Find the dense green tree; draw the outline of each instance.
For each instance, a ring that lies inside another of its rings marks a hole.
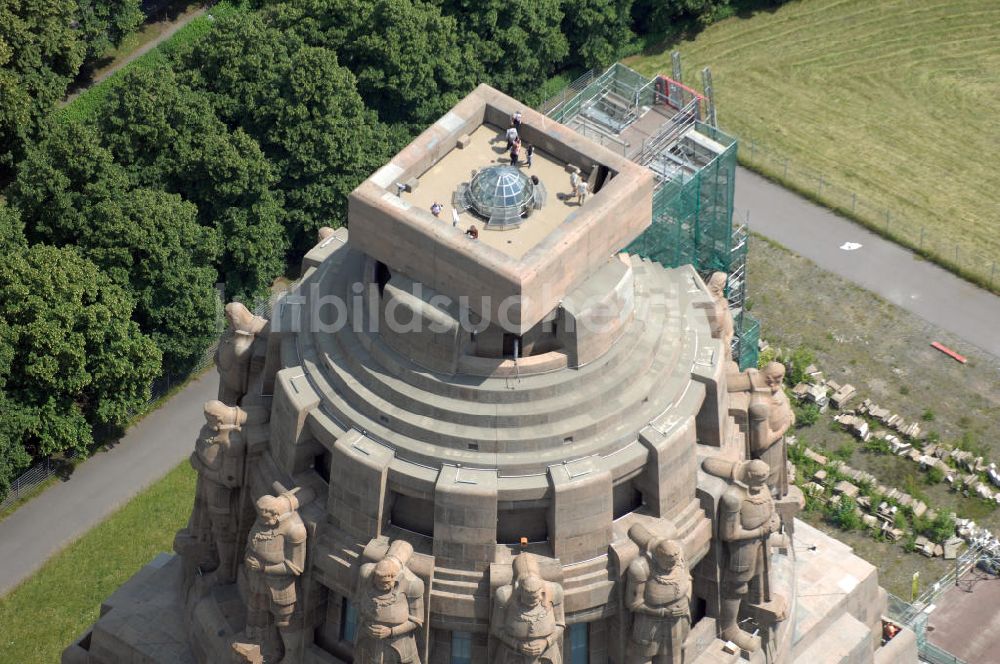
[[[569,53],[568,41],[562,31],[563,13],[560,0],[439,0],[444,12],[460,21],[467,47],[485,68],[487,83],[529,103],[537,101],[537,91],[550,76],[561,66]]]
[[[188,44],[177,54],[179,79],[186,85],[206,93],[220,118],[232,128],[242,127],[260,141],[272,123],[279,84],[291,65],[291,55],[302,42],[290,31],[284,31],[268,23],[260,12],[237,12],[217,20],[210,34]]]
[[[60,246],[74,246],[138,299],[135,317],[142,330],[152,335],[164,354],[164,369],[174,372],[182,371],[208,344],[215,332],[215,263],[222,252],[219,231],[213,226],[199,226],[196,207],[178,196],[147,189],[131,190],[124,169],[115,163],[109,151],[99,145],[95,129],[84,125],[67,123],[31,149],[11,190],[11,201],[23,211],[31,241]]]
[[[9,166],[18,157],[30,131],[33,111],[31,97],[22,84],[19,73],[7,67],[13,55],[11,46],[0,36],[0,173],[7,171]]]
[[[359,91],[368,105],[376,110],[382,120],[389,122],[413,122],[426,124],[435,120],[480,82],[483,74],[479,59],[471,44],[464,39],[465,26],[460,30],[456,18],[442,14],[439,6],[418,0],[293,0],[267,9],[267,15],[274,25],[313,46],[321,46],[337,52],[341,64],[350,69],[357,78]]]
[[[16,432],[13,419],[8,415],[12,413],[13,407],[7,400],[5,392],[0,387],[0,412],[4,413],[4,417],[0,419],[0,500],[8,495],[12,481],[31,464],[31,458],[19,440],[15,439],[11,432]]]
[[[138,0],[4,0],[0,5],[0,175],[10,173],[30,140],[45,126],[48,114],[56,102],[64,96],[68,85],[78,74],[86,58],[96,58],[135,29],[143,21]]]
[[[253,135],[278,174],[278,188],[282,193],[286,228],[294,246],[300,249],[311,244],[318,226],[342,224],[346,217],[346,197],[352,189],[388,158],[393,142],[387,129],[365,105],[357,90],[357,80],[349,70],[339,65],[336,53],[324,47],[310,46],[267,23],[257,14],[240,14],[221,20],[210,38],[199,40],[181,58],[185,68],[184,80],[206,93],[227,123],[240,126]]]
[[[635,36],[630,29],[632,0],[563,0],[564,17],[562,29],[569,43],[569,50],[572,55],[573,64],[582,65],[587,68],[604,67],[616,61]]]
[[[32,242],[44,241],[61,243],[86,234],[91,226],[86,214],[87,208],[100,201],[119,196],[128,187],[128,179],[124,170],[116,164],[110,152],[101,145],[96,131],[91,127],[78,123],[57,124],[44,140],[32,146],[20,166],[17,178],[8,193],[11,203],[20,210],[27,227],[27,236]]]
[[[659,33],[667,30],[676,23],[686,21],[695,21],[705,24],[710,23],[729,7],[731,0],[635,0],[631,10],[635,29],[641,33]]]
[[[134,32],[144,19],[139,0],[77,0],[76,24],[87,46],[87,59],[93,59],[99,57],[113,47],[119,44],[124,37]]]
[[[406,120],[428,123],[434,121],[479,83],[482,74],[471,46],[463,42],[455,19],[441,14],[437,7],[417,0],[376,0],[372,3],[355,0],[353,9],[364,26],[339,48],[344,63],[357,75],[360,93],[383,119],[392,122]],[[367,26],[380,26],[376,31]]]
[[[99,123],[107,144],[116,158],[126,167],[136,185],[160,188],[180,194],[198,206],[200,223],[216,227],[226,241],[220,268],[226,276],[228,295],[247,294],[261,290],[282,272],[287,245],[282,228],[283,211],[272,190],[277,176],[255,140],[241,129],[230,131],[215,114],[210,99],[203,93],[180,83],[170,68],[154,70],[129,70],[103,110]]]
[[[101,201],[88,209],[91,230],[79,236],[51,237],[52,241],[76,245],[85,256],[96,264],[118,284],[127,287],[136,299],[134,318],[143,330],[149,334],[163,353],[163,367],[166,372],[179,373],[189,369],[216,335],[217,301],[214,285],[217,274],[212,264],[221,251],[221,244],[216,230],[198,224],[196,207],[175,194],[145,189],[134,189],[112,199]]]
[[[281,80],[264,141],[266,149],[279,166],[281,188],[285,193],[285,207],[293,217],[290,221],[298,246],[313,239],[315,230],[322,225],[339,226],[346,220],[346,197],[356,186],[390,156],[386,129],[366,106],[357,91],[355,77],[346,68],[339,66],[336,54],[326,48],[304,47],[294,54]]]
[[[22,155],[25,143],[37,130],[44,116],[63,95],[69,83],[79,70],[87,47],[73,26],[77,7],[75,0],[49,0],[42,2],[27,0],[5,0],[0,7],[0,81],[0,169],[9,170]]]
[[[72,449],[83,450],[92,442],[92,426],[104,425],[122,426],[149,397],[151,381],[160,371],[160,354],[153,341],[141,333],[131,318],[134,303],[127,293],[72,248],[57,248],[38,244],[7,256],[0,264],[0,383],[6,396],[2,435],[37,458]]]
[[[24,234],[24,227],[19,214],[16,209],[11,208],[0,198],[0,255],[6,255],[18,249],[26,246],[26,242]]]

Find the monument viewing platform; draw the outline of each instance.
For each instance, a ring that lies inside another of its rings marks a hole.
[[[231,330],[219,345],[219,398],[208,402],[190,460],[199,477],[191,519],[173,540],[175,553],[150,564],[105,602],[99,621],[64,652],[63,664],[345,664],[590,664],[652,662],[671,664],[833,662],[900,664],[916,659],[904,635],[880,648],[883,599],[874,568],[828,537],[795,521],[803,496],[790,481],[784,436],[795,420],[777,363],[742,370],[733,359],[734,311],[724,292],[727,276],[708,259],[731,254],[730,247],[692,247],[706,263],[666,265],[623,250],[654,224],[654,191],[666,192],[659,174],[490,88],[481,85],[350,194],[349,230],[324,228],[302,263],[302,276],[265,320],[235,302],[225,307]],[[715,156],[680,185],[699,195],[698,209],[725,216],[731,164]],[[530,167],[508,150],[508,127],[533,151]]]
[[[522,334],[538,323],[570,291],[649,225],[654,177],[648,170],[482,84],[355,190],[348,201],[352,246],[446,296],[469,296],[472,308],[480,315],[498,322],[500,305],[509,297],[519,298],[500,323],[511,332]],[[499,128],[507,128],[515,112],[523,113],[519,136],[523,146],[534,145],[535,155],[531,168],[523,167],[524,176],[536,175],[549,196],[511,230],[493,231],[482,216],[454,200],[461,185],[472,181],[474,171],[509,162]],[[590,191],[583,205],[563,200],[556,194],[569,185],[570,170],[577,170]],[[438,218],[430,210],[435,201],[445,206]],[[472,225],[479,236],[474,242],[466,232]],[[453,224],[452,209],[458,214],[459,222]]]

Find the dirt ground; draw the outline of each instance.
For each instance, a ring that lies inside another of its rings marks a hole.
[[[854,385],[860,392],[848,408],[867,397],[940,436],[941,440],[952,443],[962,440],[1000,463],[1000,360],[901,309],[756,235],[751,244],[749,264],[750,312],[761,321],[761,336],[773,345],[788,348],[807,347],[814,353],[817,365],[828,378]],[[796,434],[814,448],[830,451],[854,447],[848,464],[873,473],[882,483],[899,488],[925,500],[930,505],[973,518],[996,532],[1000,531],[1000,511],[985,502],[950,492],[945,484],[930,485],[914,463],[897,457],[868,453],[832,421],[833,412],[827,412],[815,425],[797,430]],[[861,534],[845,533],[825,524],[815,524],[854,547],[857,553],[879,567],[882,586],[901,597],[909,597],[912,572],[918,571],[928,584],[948,570],[946,562],[904,552],[899,545],[879,543]],[[939,341],[969,358],[968,365],[960,364],[930,347],[931,341]],[[933,420],[922,419],[929,410]]]

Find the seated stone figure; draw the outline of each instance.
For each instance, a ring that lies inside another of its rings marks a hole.
[[[562,664],[561,640],[565,627],[562,589],[559,584],[545,581],[540,574],[537,562],[531,553],[521,553],[513,563],[514,573],[512,583],[498,588],[494,596],[491,618],[491,635],[499,641],[494,660],[494,664]]]
[[[639,545],[642,554],[629,565],[627,574],[625,604],[633,616],[626,662],[630,664],[681,664],[683,660],[683,644],[690,630],[691,577],[687,570],[681,548],[676,541],[663,537],[656,537],[639,523],[629,529],[629,537]]]
[[[376,563],[367,563],[361,567],[355,597],[359,618],[353,662],[360,664],[420,663],[416,634],[424,622],[424,585],[421,579],[412,573],[406,566],[413,552],[412,545],[402,540],[395,540],[390,546],[384,558]]]

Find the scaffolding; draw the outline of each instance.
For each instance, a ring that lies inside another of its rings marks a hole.
[[[756,365],[758,356],[759,323],[745,311],[747,289],[746,262],[749,235],[745,225],[733,225],[737,140],[704,121],[713,102],[675,79],[660,75],[647,78],[618,62],[599,75],[589,73],[575,82],[575,94],[565,94],[548,112],[549,116],[654,172],[658,181],[653,196],[652,225],[624,249],[670,267],[691,264],[704,277],[717,270],[728,273],[726,290],[737,333],[731,350],[741,369]]]

